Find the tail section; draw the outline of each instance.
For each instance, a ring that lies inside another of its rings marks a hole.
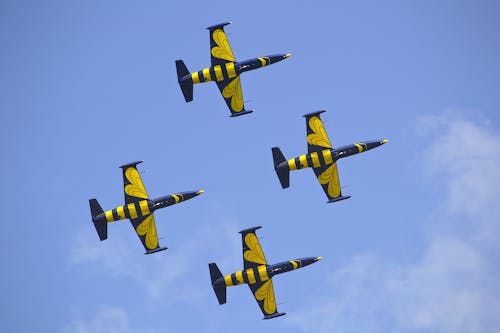
[[[89,201],[90,207],[93,223],[95,227],[101,241],[106,240],[107,238],[107,223],[105,218],[99,219],[95,218],[99,215],[103,214],[104,212],[102,208],[96,199],[90,199]]]
[[[286,160],[279,147],[273,147],[272,150],[274,165],[275,170],[280,181],[282,188],[288,188],[289,186],[289,168],[287,167],[279,167],[281,163],[285,162]]]
[[[213,288],[219,303],[221,305],[226,303],[226,286],[223,280],[223,276],[216,264],[217,263],[210,263],[209,266],[211,280],[212,286]],[[222,279],[221,283],[220,279]],[[219,283],[217,283],[218,281],[219,279]]]
[[[189,102],[193,100],[193,85],[192,81],[188,80],[182,80],[185,76],[190,74],[186,66],[182,60],[176,60],[176,67],[178,79],[178,82],[184,96],[186,102]]]

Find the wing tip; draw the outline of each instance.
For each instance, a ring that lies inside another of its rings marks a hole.
[[[253,227],[247,228],[240,231],[238,232],[241,234],[247,233],[249,232],[253,232],[257,230],[262,228],[262,226],[255,226]]]
[[[125,164],[122,165],[118,168],[122,168],[122,169],[132,166],[136,166],[136,165],[144,162],[143,160],[140,160],[132,162]]]
[[[224,22],[210,26],[205,29],[210,30],[214,30],[214,29],[223,27],[232,23],[229,21],[225,21],[227,22]]]
[[[303,117],[307,117],[306,118],[311,116],[318,115],[322,113],[327,111],[326,109],[323,109],[309,113],[303,115]]]

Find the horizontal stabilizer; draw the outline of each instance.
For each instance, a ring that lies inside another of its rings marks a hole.
[[[182,60],[176,60],[176,66],[178,81],[180,87],[184,96],[186,102],[189,102],[193,100],[193,85],[192,81],[188,80],[182,81],[182,79],[186,76],[190,74],[186,66]]]
[[[97,232],[100,239],[102,241],[107,239],[107,223],[105,219],[96,219],[97,216],[103,214],[104,212],[102,208],[96,199],[90,199],[89,202],[91,212],[92,220]]]
[[[344,200],[351,198],[351,196],[349,195],[345,196],[340,196],[336,198],[331,199],[326,203],[331,203],[339,201]]]
[[[289,187],[289,169],[287,168],[279,168],[280,164],[286,161],[286,160],[279,147],[273,147],[272,149],[272,153],[273,157],[274,167],[283,189]]]
[[[221,305],[226,303],[226,285],[224,284],[216,285],[217,280],[221,279],[224,277],[223,276],[216,264],[217,263],[209,263],[209,268],[212,286],[213,288],[219,303]]]

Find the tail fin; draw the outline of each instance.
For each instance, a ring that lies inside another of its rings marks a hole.
[[[210,263],[209,266],[211,280],[212,286],[213,288],[219,303],[221,305],[226,303],[226,286],[224,283],[219,285],[216,285],[217,280],[218,280],[224,277],[223,276],[216,264],[217,263]]]
[[[182,60],[176,60],[176,67],[178,79],[178,82],[184,96],[186,102],[189,102],[193,100],[193,83],[189,81],[182,81],[182,80],[185,76],[190,74],[186,66]]]
[[[90,199],[89,201],[90,207],[93,223],[95,227],[101,241],[106,240],[107,238],[107,223],[105,219],[96,219],[97,216],[104,213],[104,212],[102,208],[96,199]]]
[[[282,188],[288,188],[289,186],[289,168],[287,167],[279,167],[280,164],[286,161],[286,160],[279,147],[273,147],[272,150],[274,165],[275,170],[280,181]]]

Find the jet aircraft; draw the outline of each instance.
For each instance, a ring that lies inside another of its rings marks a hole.
[[[323,110],[303,115],[306,119],[308,153],[287,161],[278,146],[272,148],[274,167],[280,182],[283,189],[289,187],[289,172],[295,170],[312,167],[312,168],[328,199],[328,203],[334,202],[350,198],[350,195],[343,196],[341,190],[337,167],[337,160],[343,158],[367,151],[380,146],[388,142],[388,140],[378,140],[361,142],[337,148],[333,148],[325,130],[320,115],[327,110]]]
[[[155,222],[153,213],[158,209],[173,205],[192,198],[204,193],[204,190],[195,191],[181,192],[150,200],[137,169],[137,164],[144,162],[142,161],[136,161],[121,166],[123,173],[125,204],[114,209],[104,212],[100,205],[96,199],[89,199],[92,220],[101,241],[107,240],[107,225],[108,223],[125,219],[129,219],[132,224],[146,251],[145,254],[150,254],[168,249],[159,245]]]
[[[186,102],[193,101],[193,84],[215,81],[227,105],[231,112],[231,117],[239,116],[253,112],[255,110],[245,110],[240,79],[239,75],[244,72],[266,66],[284,60],[292,54],[281,54],[264,56],[239,62],[236,61],[223,28],[231,22],[226,22],[208,27],[210,35],[211,66],[196,72],[190,73],[182,60],[176,60],[176,65],[178,81]]]
[[[239,232],[242,236],[244,270],[229,275],[223,276],[219,269],[215,263],[210,263],[209,268],[212,286],[218,300],[221,305],[226,303],[226,287],[242,284],[247,284],[264,315],[264,319],[269,319],[285,315],[287,313],[280,313],[277,309],[272,280],[275,275],[301,268],[316,262],[322,259],[322,257],[310,257],[286,261],[271,265],[268,265],[255,231],[262,226],[250,227]]]

